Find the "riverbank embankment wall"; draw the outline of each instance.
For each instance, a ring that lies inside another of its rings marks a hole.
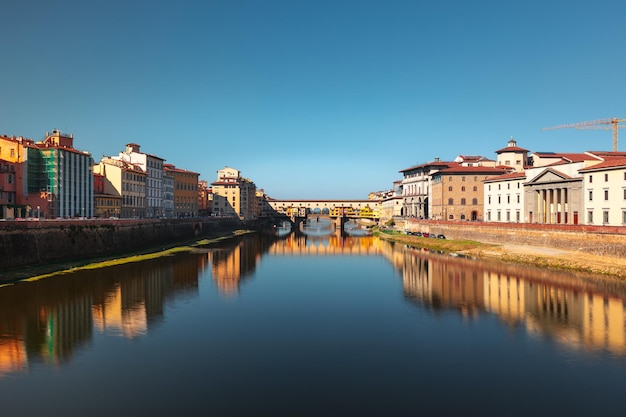
[[[626,227],[604,226],[532,224],[514,223],[477,222],[451,222],[411,219],[396,221],[396,229],[406,231],[415,231],[442,234],[451,239],[470,240],[486,243],[538,246],[563,249],[604,256],[615,256],[622,257],[626,256]]]
[[[163,219],[95,220],[22,221],[3,222],[0,228],[0,268],[13,268],[27,265],[33,266],[56,262],[122,255],[150,249],[170,246],[174,244],[212,236],[227,235],[236,230],[256,226],[236,219],[208,219]]]

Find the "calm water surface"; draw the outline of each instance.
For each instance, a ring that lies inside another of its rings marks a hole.
[[[347,416],[421,415],[574,416],[626,416],[623,392],[626,379],[626,285],[617,281],[470,260],[385,242],[373,237],[314,237],[290,235],[281,239],[264,235],[248,236],[191,253],[121,266],[65,274],[31,283],[21,283],[0,288],[0,416],[83,415]]]

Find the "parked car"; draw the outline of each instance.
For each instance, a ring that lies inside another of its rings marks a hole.
[[[445,239],[446,238],[443,234],[439,234],[438,233],[437,238],[441,239]]]
[[[430,234],[428,232],[424,232],[423,231],[422,236],[428,238]]]

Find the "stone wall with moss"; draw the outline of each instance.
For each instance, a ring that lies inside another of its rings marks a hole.
[[[157,219],[155,220],[75,220],[53,221],[21,221],[3,222],[0,226],[0,268],[12,268],[24,265],[32,266],[55,262],[121,255],[154,248],[156,249],[199,238],[229,233],[246,226],[236,219],[205,220],[179,219],[168,220]]]

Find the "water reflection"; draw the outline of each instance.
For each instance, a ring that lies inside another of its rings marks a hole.
[[[459,258],[383,241],[371,236],[354,237],[335,234],[321,238],[292,233],[284,239],[266,235],[246,236],[186,254],[144,262],[71,273],[31,283],[24,283],[0,288],[0,377],[12,372],[23,372],[35,363],[56,366],[72,360],[76,353],[89,348],[95,332],[131,339],[141,337],[162,322],[168,303],[181,298],[198,296],[199,276],[210,276],[222,296],[235,296],[247,281],[254,278],[256,269],[263,256],[385,256],[401,277],[405,299],[435,312],[446,309],[470,318],[489,312],[512,326],[523,326],[528,332],[554,339],[565,346],[594,351],[603,350],[622,356],[626,354],[626,284],[615,280]]]
[[[198,274],[198,257],[185,255],[174,258],[164,258],[148,262],[134,263],[95,270],[84,270],[30,283],[24,283],[0,288],[0,376],[7,372],[25,370],[31,363],[61,364],[72,359],[77,352],[89,346],[95,330],[105,333],[131,338],[143,335],[162,320],[165,303],[177,294],[188,294],[197,292]]]
[[[443,256],[408,248],[390,249],[385,252],[402,271],[404,293],[410,299],[429,306],[434,309],[455,309],[465,316],[473,316],[482,311],[493,313],[512,326],[524,326],[528,332],[549,337],[569,348],[592,350],[606,350],[619,355],[626,355],[626,286],[622,283],[611,279],[544,270],[536,268],[515,266]]]

